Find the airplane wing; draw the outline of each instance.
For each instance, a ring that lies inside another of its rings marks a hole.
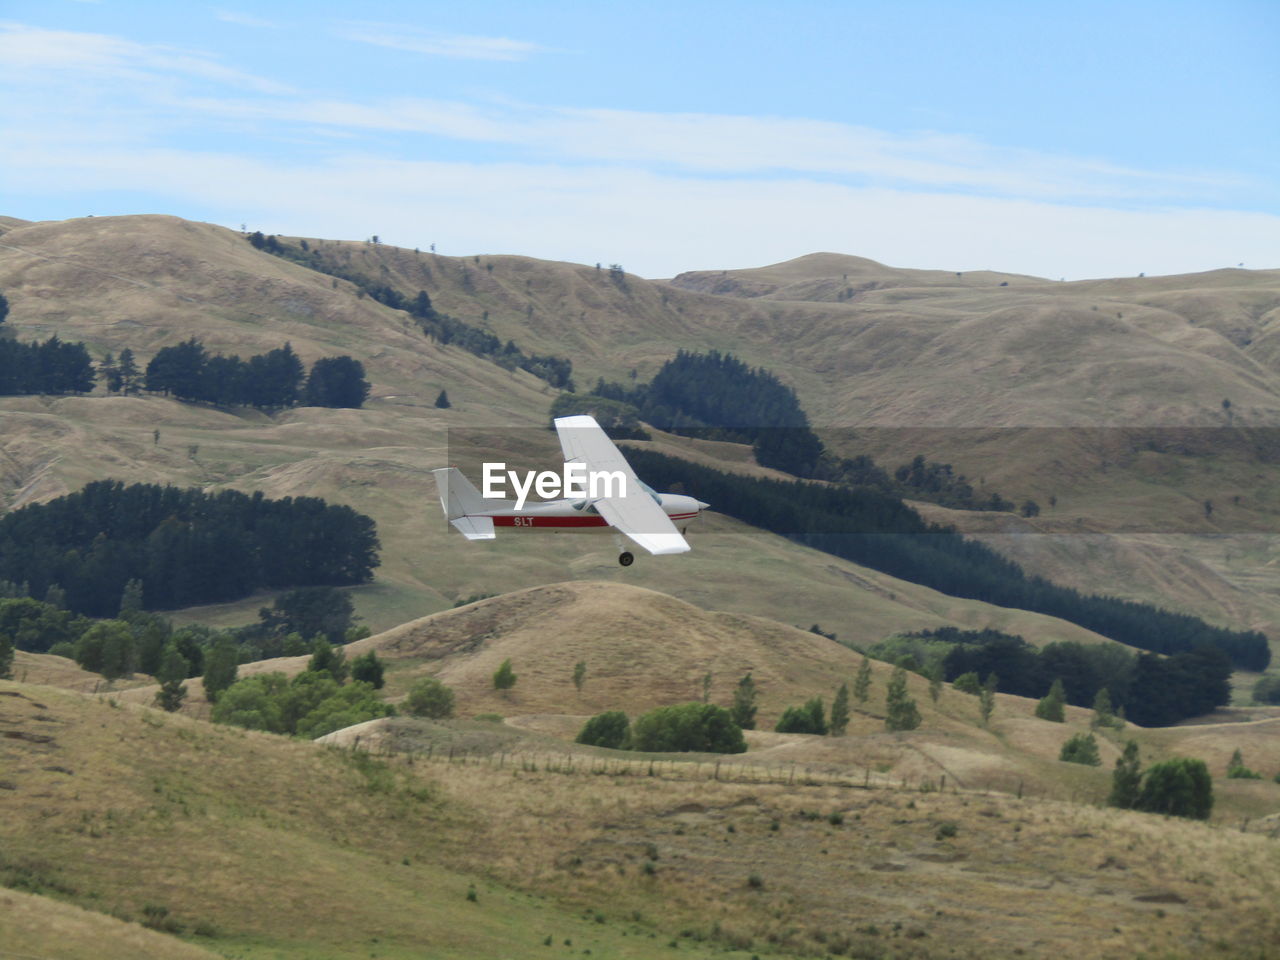
[[[585,464],[588,472],[620,472],[624,478],[624,495],[596,498],[591,506],[613,527],[652,554],[672,554],[690,551],[690,546],[652,495],[643,487],[625,458],[592,416],[573,416],[554,419],[555,425],[566,461],[578,460]]]

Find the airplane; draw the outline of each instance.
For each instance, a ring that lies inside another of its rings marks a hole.
[[[485,497],[457,467],[433,469],[443,510],[448,521],[469,540],[495,540],[495,528],[588,531],[614,530],[619,547],[619,563],[626,568],[636,559],[618,533],[655,555],[679,554],[691,549],[683,534],[708,504],[686,494],[658,493],[639,480],[621,452],[592,416],[578,415],[553,420],[564,455],[566,481],[581,475],[592,478],[592,486],[585,487],[587,495],[523,504],[523,495],[532,488],[532,475],[522,489],[513,474],[521,500]],[[486,491],[490,492],[490,472],[486,464]]]

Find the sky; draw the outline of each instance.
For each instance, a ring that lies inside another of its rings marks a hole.
[[[848,253],[903,267],[1009,271],[1058,279],[1179,273],[1228,267],[1280,268],[1280,7],[1276,0],[1054,2],[870,2],[548,2],[540,0],[218,3],[109,0],[0,0],[0,214],[34,220],[156,212],[270,233],[386,242],[454,255],[515,253],[546,259],[612,264],[653,279],[686,271],[760,266],[819,251]]]

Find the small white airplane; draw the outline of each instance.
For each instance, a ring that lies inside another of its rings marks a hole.
[[[524,497],[534,486],[532,474],[522,487],[513,471],[509,475],[521,497],[514,500],[484,496],[456,467],[433,469],[444,514],[450,523],[469,540],[495,540],[495,527],[512,527],[517,529],[615,531],[655,555],[683,553],[691,549],[683,534],[708,504],[688,495],[656,493],[639,479],[616,446],[592,416],[573,416],[554,419],[564,458],[565,488],[578,479],[586,481],[580,495],[524,505]],[[491,474],[489,463],[485,468],[485,492],[491,492],[492,483],[503,484],[505,476]],[[630,566],[635,558],[618,536],[620,565]],[[541,474],[536,488],[541,497],[545,495]]]

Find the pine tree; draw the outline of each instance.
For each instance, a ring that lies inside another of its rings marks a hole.
[[[318,673],[325,672],[335,681],[340,684],[344,682],[348,673],[348,667],[343,649],[333,647],[327,640],[318,637],[314,642],[312,647],[313,653],[307,667],[307,672]]]
[[[869,697],[872,673],[868,657],[864,654],[854,683],[853,692],[854,696],[860,705],[865,705]]]
[[[844,736],[850,718],[849,699],[849,691],[847,683],[842,683],[838,689],[834,698],[830,713],[829,731],[832,736]]]
[[[1131,739],[1126,745],[1121,757],[1117,759],[1113,773],[1112,789],[1108,801],[1108,805],[1124,809],[1134,808],[1140,794],[1141,778],[1141,769],[1138,744]]]
[[[988,724],[994,712],[995,706],[995,696],[998,686],[998,676],[993,672],[988,675],[979,694],[979,703],[982,722],[984,726]]]
[[[307,379],[304,394],[305,405],[335,408],[360,408],[369,395],[370,385],[366,378],[363,364],[349,356],[342,356],[322,358],[314,363]]]
[[[1064,708],[1065,694],[1061,678],[1056,678],[1053,682],[1047,695],[1038,702],[1035,713],[1038,718],[1059,723],[1065,722],[1065,713]]]
[[[514,672],[510,658],[504,660],[493,676],[492,680],[494,689],[501,691],[506,691],[511,689],[515,684],[518,678]]]
[[[120,391],[119,369],[113,353],[107,352],[98,365],[98,373],[110,393],[116,393]]]
[[[119,616],[124,617],[143,610],[143,596],[144,592],[142,580],[137,579],[131,579],[126,582],[121,598],[119,609]]]
[[[583,688],[585,682],[587,671],[587,667],[585,661],[580,660],[575,664],[572,677],[574,685],[579,695]]]
[[[755,729],[757,707],[756,702],[756,689],[752,675],[749,673],[739,680],[735,690],[730,711],[731,718],[736,725],[744,730]]]
[[[900,666],[894,668],[888,685],[887,696],[887,714],[885,720],[886,729],[893,731],[914,730],[921,724],[921,717],[914,699],[908,697],[906,670]]]
[[[434,407],[442,409],[447,409],[451,407],[451,404],[448,398],[446,390],[442,389],[435,400]]]
[[[133,394],[137,392],[139,372],[134,354],[131,348],[126,347],[120,354],[117,367],[117,375],[120,391],[126,394]]]
[[[160,689],[155,698],[156,705],[169,712],[174,712],[179,708],[188,691],[184,681],[187,677],[190,665],[174,643],[170,642],[164,649],[157,678],[160,682]]]

